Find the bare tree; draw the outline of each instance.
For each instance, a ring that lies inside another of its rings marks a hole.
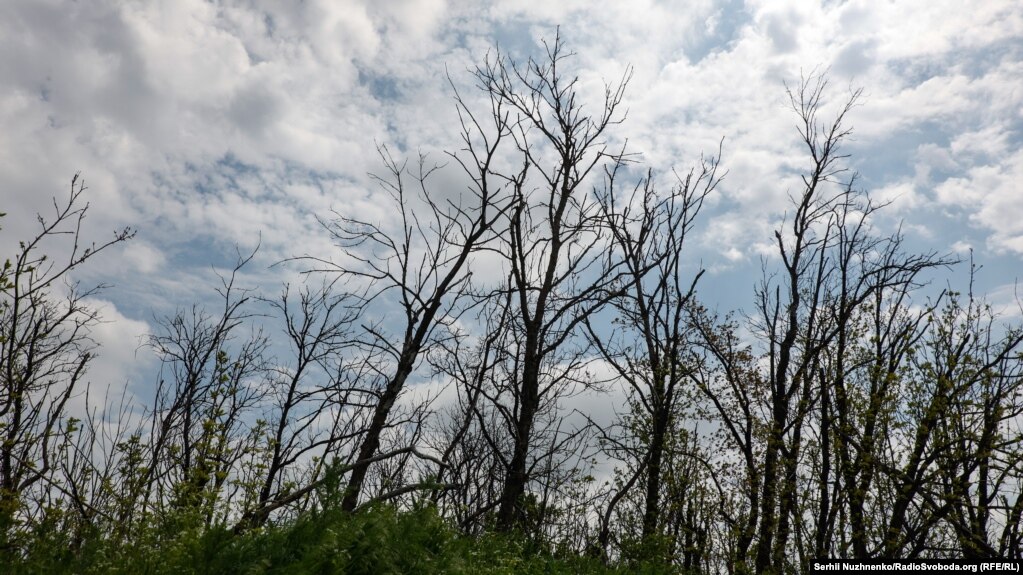
[[[85,243],[81,229],[89,207],[80,198],[86,187],[77,174],[71,181],[70,192],[66,202],[53,202],[54,213],[48,217],[38,215],[39,231],[30,240],[21,242],[13,260],[6,260],[0,273],[0,440],[0,555],[10,553],[27,491],[37,485],[51,483],[56,463],[56,446],[69,431],[67,426],[69,401],[84,389],[84,378],[97,346],[89,331],[100,320],[98,312],[88,306],[85,300],[97,294],[104,286],[84,288],[71,276],[101,251],[132,238],[135,232],[129,228],[115,231],[111,239],[101,244]],[[65,235],[70,245],[60,260],[40,253],[47,241],[58,240]]]
[[[256,423],[260,434],[266,434],[264,451],[252,460],[252,499],[246,503],[246,510],[236,530],[265,522],[271,509],[294,491],[316,482],[321,477],[324,461],[357,439],[361,431],[357,424],[363,421],[351,412],[360,408],[354,404],[360,399],[357,364],[344,352],[351,346],[353,323],[358,317],[360,301],[333,294],[329,285],[324,284],[315,289],[304,286],[295,299],[286,285],[278,299],[266,300],[282,322],[292,356],[291,362],[278,364],[268,371],[266,415]]]
[[[623,154],[609,152],[605,141],[607,129],[624,119],[619,109],[628,77],[606,90],[604,100],[594,116],[585,113],[577,89],[578,80],[564,70],[570,57],[558,35],[552,43],[545,43],[546,52],[541,60],[531,59],[521,66],[497,54],[475,70],[476,81],[495,107],[512,111],[512,120],[503,119],[501,126],[511,125],[522,168],[494,174],[510,184],[513,196],[500,247],[509,273],[508,283],[497,290],[499,294],[510,292],[511,298],[498,295],[493,301],[498,305],[511,305],[510,329],[516,332],[507,356],[511,363],[503,366],[502,392],[494,405],[507,426],[512,440],[511,453],[502,458],[506,469],[496,521],[501,531],[521,524],[526,514],[523,506],[536,444],[538,417],[546,410],[556,409],[557,395],[582,382],[576,381],[584,354],[579,348],[582,322],[605,304],[621,288],[620,274],[606,252],[601,214],[589,189],[592,170],[606,164],[613,166],[623,161]]]
[[[251,300],[251,293],[235,285],[238,272],[255,256],[240,257],[228,276],[222,276],[218,291],[223,308],[214,316],[197,304],[164,320],[161,331],[151,337],[149,343],[163,363],[152,410],[146,473],[139,485],[143,518],[147,505],[154,504],[159,509],[168,504],[175,510],[195,510],[208,525],[227,510],[227,498],[222,494],[237,463],[249,449],[254,438],[248,431],[248,419],[256,410],[266,392],[264,386],[250,384],[264,376],[267,368],[267,336],[249,323],[253,313],[247,307]],[[250,327],[250,333],[242,336],[246,327]]]
[[[619,329],[607,335],[585,322],[590,337],[600,354],[630,390],[639,413],[630,414],[634,423],[623,430],[641,437],[639,450],[617,449],[618,454],[634,458],[633,478],[625,482],[619,494],[610,500],[599,536],[599,544],[606,556],[609,534],[609,520],[614,507],[638,479],[644,478],[642,538],[650,541],[661,527],[662,467],[666,448],[680,418],[680,399],[689,380],[686,363],[691,363],[689,310],[702,269],[695,269],[688,278],[684,266],[684,247],[704,200],[720,180],[717,174],[719,158],[714,158],[682,177],[676,174],[677,184],[662,198],[656,194],[650,173],[627,198],[601,197],[601,210],[613,242],[626,270],[626,287],[618,298],[611,300]]]
[[[800,479],[808,454],[808,444],[816,433],[817,501],[815,532],[810,535],[820,553],[826,549],[827,532],[834,532],[832,499],[849,493],[834,494],[831,456],[834,442],[845,448],[849,439],[848,396],[844,384],[850,347],[863,309],[877,298],[891,293],[907,293],[923,270],[949,265],[950,260],[930,254],[914,255],[903,253],[901,235],[874,236],[869,221],[880,207],[855,188],[855,176],[843,181],[844,166],[841,146],[851,131],[844,126],[845,117],[855,104],[860,92],[854,92],[830,123],[819,119],[827,81],[823,76],[811,76],[788,94],[799,119],[799,133],[811,161],[801,193],[792,198],[794,210],[785,223],[790,227],[775,232],[781,270],[777,275],[767,274],[755,293],[755,314],[749,319],[752,332],[763,344],[765,370],[751,379],[764,385],[764,404],[740,387],[743,376],[730,375],[737,367],[716,331],[702,328],[703,344],[717,364],[727,385],[721,388],[705,377],[697,384],[729,431],[730,441],[744,454],[749,482],[760,493],[749,491],[747,519],[736,544],[741,556],[749,544],[757,543],[753,568],[758,573],[779,572],[794,564],[805,568],[813,553],[796,554],[804,546],[791,547],[793,535],[801,539],[810,522],[798,495],[811,487]],[[845,458],[838,466],[849,474]]]
[[[305,258],[323,265],[313,271],[335,273],[367,283],[365,305],[389,315],[387,320],[361,324],[363,329],[355,341],[372,366],[371,391],[376,403],[357,450],[341,507],[354,511],[362,493],[370,462],[377,454],[399,396],[429,350],[448,336],[447,329],[460,313],[471,274],[468,266],[471,255],[492,238],[493,224],[503,215],[500,186],[496,188],[487,170],[508,130],[501,109],[493,109],[497,132],[490,135],[474,130],[479,124],[459,98],[455,98],[463,118],[464,156],[454,155],[469,178],[467,190],[461,194],[442,191],[455,199],[443,199],[428,186],[428,179],[438,166],[428,167],[422,155],[416,173],[396,161],[384,147],[380,151],[389,175],[376,180],[393,201],[399,224],[396,230],[336,213],[333,220],[321,222],[344,252],[346,261],[339,263],[315,257]],[[388,314],[390,305],[400,310],[400,314]]]
[[[506,346],[510,308],[504,305],[482,307],[480,319],[484,336],[476,339],[467,336],[452,338],[430,360],[437,374],[450,379],[456,386],[458,401],[441,420],[440,428],[433,434],[437,439],[437,450],[443,463],[437,474],[437,481],[452,480],[459,488],[447,491],[435,490],[430,499],[453,516],[460,528],[469,533],[478,533],[487,527],[481,519],[498,504],[503,470],[501,454],[507,451],[508,436],[500,422],[500,416],[486,406],[495,400],[492,382]]]

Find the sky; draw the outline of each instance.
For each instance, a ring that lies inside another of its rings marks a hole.
[[[1014,295],[1023,260],[1023,5],[1017,1],[869,0],[696,0],[681,2],[505,1],[492,3],[398,0],[394,1],[6,0],[0,3],[0,212],[0,247],[5,258],[38,228],[33,214],[52,209],[52,198],[66,198],[72,175],[81,171],[91,208],[84,235],[99,241],[128,224],[139,232],[128,244],[91,262],[76,279],[111,286],[92,300],[107,321],[94,331],[103,359],[90,374],[96,381],[129,382],[143,394],[139,342],[165,314],[213,296],[217,271],[229,267],[239,253],[260,249],[243,282],[272,295],[284,281],[299,281],[297,267],[272,265],[293,256],[337,253],[317,219],[334,211],[376,222],[389,215],[371,175],[384,172],[376,146],[385,144],[399,158],[425,153],[438,163],[459,146],[454,88],[472,105],[485,106],[467,71],[495,49],[521,62],[560,29],[585,98],[599,105],[604,85],[633,70],[624,99],[628,119],[611,134],[658,174],[683,171],[721,146],[725,178],[705,210],[691,256],[709,270],[702,288],[723,311],[748,306],[778,225],[807,162],[784,91],[804,74],[828,72],[827,113],[842,105],[854,89],[864,92],[847,120],[854,130],[846,160],[871,198],[891,203],[874,222],[882,232],[902,228],[908,249],[972,257],[982,267],[976,286],[1009,314],[1020,314]],[[965,266],[932,281],[963,288]]]

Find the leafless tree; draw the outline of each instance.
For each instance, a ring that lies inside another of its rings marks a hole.
[[[530,468],[543,457],[536,452],[540,418],[557,409],[558,395],[585,382],[577,380],[585,359],[580,333],[583,321],[606,304],[621,288],[620,271],[607,252],[601,213],[590,189],[593,170],[625,161],[622,153],[607,150],[607,130],[625,118],[620,109],[628,74],[616,86],[608,86],[596,114],[586,114],[577,90],[578,80],[565,70],[570,59],[559,34],[546,48],[544,57],[519,65],[497,54],[475,70],[476,82],[497,109],[510,110],[500,126],[509,126],[517,148],[519,168],[494,174],[510,184],[512,197],[500,248],[509,275],[507,283],[496,290],[495,305],[511,305],[509,327],[515,334],[497,382],[501,388],[494,404],[511,437],[511,452],[501,458],[506,471],[495,524],[502,531],[524,523],[526,490],[531,481]],[[550,440],[550,449],[567,438]],[[553,433],[556,421],[543,423]]]
[[[439,428],[432,434],[436,439],[436,450],[444,464],[438,471],[436,481],[453,481],[459,488],[447,491],[435,490],[430,499],[454,518],[461,529],[469,533],[478,533],[487,527],[482,519],[498,505],[503,468],[500,456],[508,450],[508,436],[500,423],[500,415],[486,408],[494,399],[494,388],[491,384],[508,336],[509,306],[483,306],[479,320],[484,336],[474,339],[468,336],[452,338],[430,360],[437,374],[451,380],[459,399],[440,420]]]
[[[354,411],[359,411],[359,364],[345,353],[351,345],[353,323],[358,318],[360,301],[334,294],[328,284],[314,288],[305,285],[295,297],[287,285],[277,299],[267,300],[276,317],[282,322],[291,356],[291,362],[277,364],[267,372],[264,416],[256,422],[257,433],[265,436],[262,452],[251,460],[251,500],[245,504],[246,510],[236,530],[265,522],[272,508],[294,491],[317,481],[322,473],[322,462],[345,449],[345,444],[355,442],[361,430],[358,424],[363,422]]]
[[[392,200],[398,223],[396,230],[336,212],[333,219],[322,222],[345,255],[341,263],[314,257],[304,258],[319,264],[315,271],[339,274],[346,278],[360,280],[367,285],[364,307],[386,314],[387,320],[362,322],[362,333],[354,338],[374,372],[364,384],[375,399],[375,406],[358,446],[342,505],[347,510],[355,510],[363,491],[370,460],[377,456],[398,398],[430,349],[449,336],[448,328],[461,312],[471,273],[469,267],[470,257],[492,238],[494,223],[502,217],[501,190],[488,175],[489,166],[508,132],[501,109],[493,109],[497,132],[490,134],[475,130],[479,124],[460,99],[455,99],[463,116],[464,154],[454,156],[468,177],[467,189],[461,193],[431,189],[428,179],[438,166],[429,167],[422,155],[415,173],[396,161],[384,146],[380,150],[389,176],[376,179]]]
[[[794,211],[787,219],[787,228],[775,232],[781,270],[777,275],[767,274],[755,293],[755,313],[750,316],[750,328],[757,339],[763,343],[765,371],[751,378],[764,386],[766,404],[752,401],[738,378],[728,374],[736,367],[713,330],[703,330],[704,347],[716,361],[727,385],[717,389],[705,378],[698,385],[728,430],[733,443],[744,456],[748,475],[757,491],[748,492],[749,509],[735,550],[743,556],[748,545],[756,543],[753,568],[757,573],[780,572],[792,564],[805,566],[812,553],[799,556],[791,546],[793,534],[801,538],[808,521],[798,496],[810,487],[799,480],[810,435],[816,432],[821,445],[819,467],[817,530],[811,537],[824,550],[832,508],[831,446],[835,436],[833,420],[845,421],[846,395],[843,385],[849,342],[855,337],[858,314],[878,296],[894,291],[903,294],[923,271],[952,263],[933,254],[914,255],[903,252],[901,235],[875,237],[868,222],[880,207],[855,188],[855,178],[841,179],[846,170],[841,147],[850,132],[843,122],[860,95],[855,91],[830,123],[819,119],[827,82],[823,76],[810,76],[788,95],[799,118],[799,133],[810,160],[810,170],[802,177],[803,190],[793,198]],[[846,440],[850,431],[846,426],[838,434]],[[759,444],[757,429],[763,429],[763,444]],[[742,408],[734,413],[729,405]]]
[[[139,485],[143,518],[148,505],[156,505],[159,509],[169,504],[171,509],[195,509],[208,525],[226,512],[227,499],[222,492],[227,488],[231,473],[254,439],[248,431],[247,418],[255,412],[267,390],[252,381],[262,379],[267,369],[267,336],[249,322],[253,313],[249,308],[252,293],[236,286],[237,275],[255,253],[240,258],[229,274],[220,278],[221,286],[217,289],[223,308],[214,316],[197,304],[162,321],[160,330],[150,338],[149,344],[161,360],[162,367],[150,419],[152,426],[148,435],[148,466]]]
[[[601,210],[612,240],[626,270],[626,287],[618,298],[611,300],[619,328],[608,334],[586,321],[587,330],[599,353],[614,370],[617,377],[628,386],[638,412],[630,414],[632,425],[623,427],[623,432],[641,437],[639,450],[616,449],[617,453],[637,460],[631,466],[632,478],[626,481],[617,495],[611,498],[600,530],[599,545],[606,555],[611,515],[615,506],[641,477],[645,481],[641,538],[649,541],[661,527],[662,467],[666,447],[680,420],[680,401],[689,382],[687,363],[691,363],[689,312],[702,269],[684,270],[684,247],[704,200],[720,181],[717,172],[719,158],[713,158],[682,177],[676,174],[677,182],[664,197],[657,196],[650,173],[626,198],[601,197]],[[615,439],[614,446],[621,448],[622,442]]]
[[[72,180],[67,201],[53,203],[54,212],[50,217],[38,216],[39,230],[30,240],[20,242],[13,260],[6,260],[0,273],[0,555],[12,552],[12,539],[25,505],[24,496],[32,487],[53,483],[57,443],[63,443],[69,432],[69,403],[85,386],[84,378],[97,346],[89,332],[100,319],[98,312],[85,302],[105,286],[83,288],[73,277],[74,273],[100,252],[131,238],[135,232],[129,228],[115,231],[111,239],[101,244],[85,243],[81,229],[89,207],[81,198],[86,187],[77,174]],[[51,258],[40,252],[48,241],[59,240],[67,236],[69,246],[59,258]]]

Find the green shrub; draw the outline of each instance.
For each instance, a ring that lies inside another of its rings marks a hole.
[[[522,536],[489,534],[478,537],[465,536],[429,508],[402,512],[383,504],[351,515],[338,510],[308,512],[293,520],[237,535],[226,526],[203,527],[202,522],[187,516],[170,517],[143,528],[131,542],[119,543],[96,535],[74,543],[57,528],[40,529],[30,534],[33,539],[11,573],[36,574],[71,573],[80,574],[225,575],[444,574],[557,574],[634,572],[607,568],[593,558],[570,555],[556,556]],[[648,573],[664,572],[644,569]]]

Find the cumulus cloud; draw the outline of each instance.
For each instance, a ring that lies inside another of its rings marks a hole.
[[[955,1],[647,0],[624,3],[524,0],[489,3],[443,0],[375,2],[368,0],[126,0],[11,0],[0,3],[0,207],[0,246],[11,246],[37,229],[32,214],[50,209],[50,197],[65,197],[72,174],[84,171],[91,206],[85,234],[91,241],[129,223],[140,230],[135,240],[90,262],[79,279],[114,285],[89,302],[105,319],[91,331],[101,354],[87,375],[95,390],[123,391],[146,402],[158,363],[140,343],[175,308],[216,298],[217,277],[259,244],[260,251],[236,285],[273,294],[282,281],[298,282],[303,263],[269,266],[293,256],[341,257],[319,222],[336,212],[387,225],[391,210],[370,174],[383,172],[376,146],[385,145],[400,158],[427,152],[431,162],[447,162],[444,151],[460,147],[450,81],[470,106],[487,109],[467,70],[496,48],[518,59],[537,53],[540,38],[551,40],[560,24],[588,110],[600,104],[605,86],[632,72],[625,102],[627,120],[607,135],[611,146],[627,146],[664,186],[721,145],[726,176],[698,223],[687,265],[709,268],[700,288],[710,307],[725,311],[749,303],[754,283],[778,255],[772,232],[781,225],[809,161],[799,142],[785,89],[811,73],[828,73],[831,82],[822,115],[829,118],[859,86],[865,94],[847,119],[855,132],[845,148],[847,164],[874,201],[887,204],[878,223],[884,233],[901,230],[910,249],[950,253],[988,263],[977,284],[1008,316],[1020,317],[1016,275],[1023,252],[1023,90],[1023,6],[1009,0],[976,3],[967,9]],[[563,401],[569,422],[582,425],[581,412],[607,425],[625,402],[625,389],[612,386],[606,394],[586,391]],[[406,408],[430,401],[438,413],[457,404],[457,389],[436,377],[413,386],[401,400]],[[448,199],[465,187],[453,164],[432,177],[435,191]],[[478,277],[503,277],[506,263],[490,252],[474,256]],[[72,409],[85,409],[82,395]]]
[[[988,163],[971,166],[964,175],[946,179],[937,186],[935,193],[939,202],[955,207],[969,214],[970,222],[990,232],[987,243],[996,250],[1007,250],[1023,255],[1023,197],[1019,192],[1019,182],[1023,180],[1023,151],[1017,151],[1011,155]]]
[[[98,312],[100,321],[90,329],[89,336],[97,346],[98,359],[91,362],[85,377],[86,385],[78,387],[69,404],[69,413],[82,418],[87,410],[103,409],[108,399],[116,406],[123,395],[129,405],[135,400],[147,401],[149,392],[147,378],[155,373],[156,359],[150,350],[143,345],[150,332],[150,326],[145,322],[131,319],[122,314],[115,304],[104,299],[91,298],[81,301],[88,308]]]
[[[539,37],[551,39],[557,24],[576,56],[573,63],[590,106],[599,104],[604,83],[619,80],[629,64],[635,67],[627,95],[628,118],[608,138],[624,143],[668,183],[672,166],[684,171],[704,154],[715,156],[721,139],[727,178],[708,205],[695,256],[717,271],[738,270],[752,282],[808,160],[798,141],[784,89],[805,74],[830,70],[831,90],[824,114],[832,113],[857,86],[866,92],[848,120],[855,129],[848,162],[879,201],[891,202],[885,216],[925,244],[971,245],[995,258],[1023,255],[1023,204],[1014,188],[1023,175],[1021,154],[1023,49],[1023,8],[1011,1],[984,2],[965,10],[960,2],[913,0],[899,3],[706,0],[683,2],[648,0],[595,7],[591,3],[518,1],[484,5],[456,0],[417,2],[230,0],[137,0],[127,1],[14,0],[0,3],[0,201],[9,214],[0,233],[6,246],[33,231],[31,215],[65,192],[71,175],[82,169],[90,187],[90,229],[98,233],[130,223],[141,229],[140,238],[117,258],[104,259],[96,273],[116,285],[107,295],[131,319],[149,318],[149,308],[198,298],[211,266],[228,266],[237,253],[261,244],[252,283],[280,279],[268,265],[295,254],[337,255],[317,221],[333,209],[383,223],[389,215],[369,174],[381,171],[375,144],[387,144],[400,156],[427,150],[435,160],[459,145],[449,77],[471,105],[483,104],[466,71],[495,45],[518,58],[536,50]]]

